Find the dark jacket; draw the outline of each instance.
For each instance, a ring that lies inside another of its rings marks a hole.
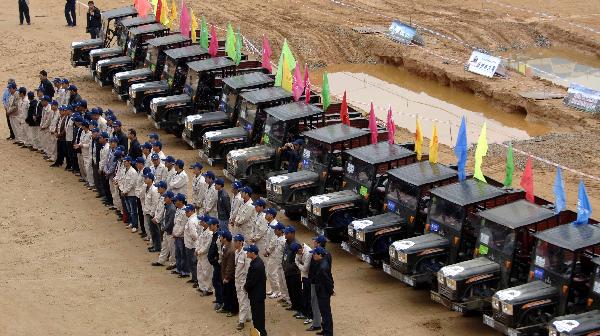
[[[76,128],[76,131],[74,127],[75,134],[73,142],[74,144],[78,144],[80,142],[81,136],[83,132],[83,128]],[[78,148],[74,150],[77,153],[82,153],[82,149],[80,148]]]
[[[166,232],[167,232],[167,234],[171,235],[173,230],[175,217],[176,209],[173,203],[169,204],[165,204],[165,211],[163,219],[162,230]]]
[[[101,19],[101,14],[100,10],[96,7],[92,12],[88,11],[87,14],[87,27],[88,29],[93,28],[98,28],[102,26]]]
[[[34,114],[34,126],[40,126],[44,107],[43,107],[41,102],[39,100]]]
[[[230,198],[228,194],[225,190],[226,189],[222,189],[218,191],[217,209],[218,215],[218,219],[221,220],[229,220],[230,213],[231,209],[231,205]]]
[[[284,251],[282,264],[285,276],[287,277],[289,276],[300,275],[301,273],[295,262],[295,253],[291,251],[290,247],[292,243],[299,243],[295,238],[291,241],[286,240],[285,248]]]
[[[207,256],[209,263],[214,266],[218,266],[219,264],[219,255],[217,241],[219,236],[217,232],[214,232],[212,237],[211,244],[208,251]]]
[[[41,89],[44,94],[52,98],[53,96],[54,98],[55,92],[54,85],[46,78],[40,82],[39,89]]]
[[[142,152],[141,147],[138,140],[137,139],[133,139],[135,140],[131,141],[129,150],[128,155],[133,159],[137,158],[142,156]]]
[[[38,101],[34,99],[29,101],[30,104],[29,105],[27,116],[25,120],[26,124],[30,126],[35,126],[34,123],[34,118],[37,112],[37,109]]]
[[[265,300],[266,296],[266,277],[265,266],[263,260],[258,256],[253,260],[251,261],[248,269],[246,281],[244,285],[244,290],[248,293],[248,297],[251,302],[261,300]]]
[[[69,97],[68,104],[71,105],[76,102],[78,102],[82,100],[82,98],[77,92],[75,95],[71,94]]]
[[[317,272],[318,268],[320,264],[313,259],[311,258],[310,266],[309,267],[308,278],[311,284],[315,284],[315,276]],[[329,262],[329,267],[332,267],[332,258],[330,253],[327,253],[327,254],[324,259],[327,259],[328,264]]]
[[[117,131],[119,132],[113,132],[113,136],[117,137],[119,139],[118,141],[118,145],[123,147],[126,150],[124,151],[128,151],[128,139],[126,135],[121,131]],[[132,159],[138,158],[136,157],[132,157]]]
[[[223,246],[223,252],[221,262],[221,271],[222,279],[225,280],[234,281],[235,273],[235,249],[232,241],[227,244]]]
[[[331,267],[327,258],[323,258],[318,264],[314,280],[315,280],[315,288],[317,296],[329,296],[333,295],[334,291],[334,282],[331,271]]]

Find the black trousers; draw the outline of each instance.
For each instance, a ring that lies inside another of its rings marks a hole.
[[[95,39],[99,37],[99,33],[101,28],[99,27],[92,27],[88,29],[91,37],[91,39]]]
[[[308,318],[312,319],[311,293],[311,287],[310,280],[307,278],[302,277],[302,308],[301,312]]]
[[[68,163],[68,160],[66,150],[67,145],[65,140],[63,139],[58,139],[57,142],[57,155],[56,159],[55,164],[62,166],[62,165],[65,160],[66,159]]]
[[[146,235],[144,224],[145,217],[142,210],[141,200],[139,198],[135,198],[137,199],[137,209],[138,221],[138,225],[143,235]]]
[[[215,297],[215,302],[219,304],[223,304],[223,286],[221,274],[221,268],[220,264],[217,263],[216,265],[212,265],[213,267],[212,286],[213,284]]]
[[[29,11],[29,7],[26,2],[25,0],[19,0],[19,14],[20,24],[23,24],[24,20],[29,24],[31,23],[30,18]]]
[[[328,336],[333,336],[333,323],[330,303],[331,295],[323,294],[317,292],[317,297],[319,308],[322,317],[322,321],[321,328],[322,326],[323,335]]]
[[[159,224],[156,224],[152,222],[152,216],[148,215],[146,215],[146,219],[150,232],[150,234],[153,245],[152,245],[155,250],[160,250],[161,248],[161,237]]]
[[[265,299],[254,300],[250,299],[250,305],[252,318],[252,322],[255,329],[259,332],[261,336],[268,336],[265,327]]]
[[[239,312],[239,306],[237,298],[237,294],[235,286],[235,282],[232,278],[227,284],[223,283],[223,310],[236,314]]]
[[[66,168],[69,169],[73,169],[73,154],[74,150],[72,146],[72,141],[65,141],[66,153],[65,157],[66,159]]]
[[[104,197],[105,201],[111,205],[113,204],[113,200],[111,190],[110,192],[110,187],[109,176],[103,175],[102,178],[103,187],[104,193]]]
[[[15,137],[14,132],[12,128],[12,126],[10,122],[10,117],[7,115],[6,114],[7,123],[9,130],[9,135],[11,139],[14,139]]]
[[[96,189],[98,194],[102,196],[103,195],[103,191],[102,184],[100,181],[99,169],[98,164],[94,163],[92,163],[92,169],[93,173],[94,185]]]
[[[75,7],[76,5],[74,1],[71,5],[68,1],[65,5],[65,17],[68,25],[75,26],[76,26],[76,14]]]
[[[196,252],[195,248],[186,248],[186,262],[188,266],[188,269],[191,274],[191,280],[196,283],[198,282],[197,273],[197,259]]]
[[[300,273],[295,275],[287,276],[285,278],[288,291],[293,310],[299,312],[303,312],[302,297],[302,286]]]

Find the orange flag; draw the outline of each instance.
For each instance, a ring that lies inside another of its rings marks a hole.
[[[344,93],[341,107],[340,112],[341,121],[342,123],[347,125],[350,126],[350,122],[349,118],[348,107],[346,97],[346,91],[344,91]]]

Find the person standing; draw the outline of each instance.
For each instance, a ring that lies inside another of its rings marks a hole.
[[[172,235],[174,226],[174,222],[177,211],[177,209],[173,202],[175,196],[172,192],[166,191],[166,184],[164,181],[160,181],[154,185],[156,186],[160,195],[161,193],[164,201],[162,212],[157,204],[157,210],[155,211],[155,215],[152,221],[153,223],[161,225],[161,229],[163,232],[163,236],[160,253],[157,261],[152,263],[152,266],[164,266],[168,260],[171,262],[175,261],[175,246],[174,239]]]
[[[308,276],[308,280],[310,284],[310,303],[312,310],[312,321],[306,320],[304,324],[312,324],[306,331],[317,331],[321,330],[322,321],[315,286],[315,276],[318,264],[313,258],[311,258],[309,267]],[[320,235],[312,238],[312,249],[316,249],[317,247],[321,247],[325,249],[327,241],[326,236]],[[328,260],[330,267],[331,267],[332,262],[330,253],[325,256]],[[312,255],[312,251],[308,253]]]
[[[187,282],[197,286],[198,282],[197,273],[197,266],[196,247],[198,239],[198,232],[199,228],[198,219],[195,213],[195,205],[189,204],[184,208],[187,219],[184,229],[184,245],[186,249],[185,256],[186,254],[186,263],[188,266],[191,277]]]
[[[137,198],[135,192],[136,183],[138,176],[136,171],[132,165],[132,158],[126,155],[123,160],[125,170],[123,178],[121,181],[121,192],[125,198],[126,208],[127,206],[127,212],[130,223],[131,232],[134,233],[138,231]]]
[[[145,218],[145,222],[148,228],[152,244],[148,251],[151,252],[160,252],[160,234],[158,226],[154,223],[152,221],[155,212],[160,202],[161,195],[159,194],[158,189],[154,184],[154,176],[152,173],[144,174],[145,189],[146,188],[144,195],[144,206],[143,206]],[[163,202],[163,208],[164,206],[164,200]]]
[[[241,234],[237,234],[234,238],[235,254],[235,287],[237,299],[239,307],[238,324],[236,328],[238,330],[242,330],[245,326],[245,322],[250,320],[250,305],[247,294],[244,288],[245,283],[250,260],[246,256],[246,252],[243,250],[245,238]]]
[[[76,25],[76,12],[75,8],[76,4],[76,0],[66,0],[64,13],[65,11],[65,17],[67,22],[67,26],[70,27],[75,27]]]
[[[241,191],[243,203],[240,207],[238,211],[235,219],[233,224],[237,231],[243,235],[250,237],[252,232],[253,219],[255,215],[255,207],[251,198],[252,190],[249,186],[245,186]]]
[[[330,301],[334,291],[334,281],[331,272],[331,265],[328,257],[329,253],[322,247],[319,246],[312,250],[313,258],[317,264],[316,270],[314,278],[316,295],[317,297],[319,308],[322,318],[322,331],[319,335],[329,336],[333,336],[333,322]]]
[[[33,133],[34,119],[37,112],[38,101],[35,97],[34,92],[30,91],[27,93],[28,105],[28,109],[26,114],[24,127],[25,133],[26,144],[28,144],[28,148],[35,151],[34,137]]]
[[[187,174],[184,169],[185,164],[183,160],[177,159],[174,164],[175,174],[171,178],[169,186],[171,191],[175,193],[179,193],[187,195],[188,185],[189,179]]]
[[[284,231],[286,242],[283,257],[283,267],[285,278],[285,282],[288,290],[289,298],[291,302],[291,306],[286,306],[286,310],[294,311],[296,315],[302,308],[301,276],[300,271],[296,265],[295,260],[295,252],[292,252],[291,245],[295,243],[299,244],[295,237],[295,228],[291,226],[287,226]]]
[[[136,182],[135,193],[137,200],[137,207],[138,221],[140,229],[140,233],[141,237],[146,241],[150,241],[150,237],[148,237],[149,231],[150,229],[146,230],[148,223],[145,222],[144,210],[143,206],[144,204],[146,188],[144,168],[144,161],[142,157],[134,158],[135,164],[135,168],[137,172],[137,178]],[[147,172],[150,172],[148,168]]]
[[[101,13],[99,9],[95,6],[94,1],[88,1],[87,23],[86,32],[90,33],[91,39],[97,39],[100,34],[100,30],[102,25],[101,18]]]
[[[139,142],[137,138],[137,133],[135,129],[129,129],[128,132],[127,136],[129,141],[128,146],[128,152],[129,156],[137,158],[142,156],[145,160],[145,156],[143,156],[142,150]],[[145,167],[146,165],[146,161],[144,161]]]
[[[219,229],[224,231],[228,229],[229,219],[231,208],[231,202],[228,194],[224,188],[224,180],[220,178],[217,178],[214,183],[217,194],[217,209],[219,224]]]
[[[284,233],[285,226],[275,220],[272,221],[276,223],[271,225],[271,227],[274,231],[275,236],[270,242],[263,256],[270,258],[268,260],[267,270],[272,292],[269,298],[276,299],[283,295],[285,300],[287,290],[285,286],[285,277],[283,273],[283,269],[282,260],[285,247],[285,238]]]
[[[175,205],[177,209],[175,216],[174,225],[172,235],[175,241],[175,249],[176,269],[171,274],[178,274],[181,279],[189,276],[188,266],[186,262],[186,253],[184,239],[184,230],[188,219],[185,212],[184,207],[186,204],[186,197],[182,194],[177,194],[175,197]]]
[[[126,154],[128,151],[128,139],[127,135],[124,134],[122,130],[122,125],[121,121],[117,120],[112,123],[112,130],[113,128],[112,136],[117,137],[118,139],[118,145],[123,147],[123,150]],[[140,156],[136,157],[131,157],[135,159]]]
[[[194,174],[194,178],[192,182],[192,195],[191,199],[192,203],[198,208],[199,212],[201,212],[202,207],[207,190],[208,186],[205,181],[204,177],[202,173],[203,166],[200,162],[196,162],[189,168],[193,169]]]
[[[250,245],[244,248],[249,259],[251,260],[249,265],[245,283],[243,287],[247,294],[249,300],[253,325],[261,336],[267,336],[267,332],[265,328],[265,310],[266,288],[265,264],[259,256],[259,248],[255,245]]]
[[[268,229],[268,224],[266,218],[265,207],[266,203],[264,200],[259,198],[254,202],[256,214],[254,223],[252,227],[252,234],[249,240],[250,244],[256,245],[261,250],[266,250],[266,236]]]
[[[212,171],[208,171],[203,175],[207,184],[207,191],[204,200],[202,208],[202,213],[208,214],[212,217],[218,217],[217,206],[218,194],[214,184],[215,179],[215,175]]]
[[[55,123],[55,118],[58,112],[58,101],[52,101],[51,104],[42,110],[42,117],[40,123],[40,134],[42,147],[45,154],[44,156],[44,160],[49,161],[53,161],[55,151],[54,147],[55,143],[52,133],[53,132],[52,127]]]
[[[218,232],[218,224],[219,226],[218,219],[212,218],[208,220],[210,232],[213,232],[209,249],[207,256],[208,260],[210,264],[213,268],[212,279],[212,283],[214,290],[215,298],[214,303],[215,301],[214,310],[219,311],[223,306],[223,294],[222,290],[223,286],[221,274],[221,265],[219,262],[219,248],[217,242],[222,232]]]
[[[238,181],[232,182],[232,191],[233,195],[231,199],[231,208],[229,218],[229,226],[231,231],[237,234],[238,229],[234,225],[233,223],[239,209],[244,202],[241,196],[241,190],[243,186],[242,182]]]
[[[171,181],[172,177],[176,174],[175,167],[174,169],[175,158],[171,156],[167,156],[163,161],[165,162],[165,166],[167,170],[165,181],[167,183],[168,189],[168,190],[172,191],[171,188]]]
[[[40,83],[39,87],[42,91],[44,95],[49,96],[50,98],[54,98],[55,92],[54,86],[48,78],[48,74],[45,70],[41,70],[39,74]]]
[[[273,208],[269,208],[265,210],[265,220],[267,224],[267,229],[264,240],[264,247],[263,251],[267,251],[267,249],[271,247],[277,237],[275,234],[273,227],[278,223],[276,219],[277,214],[277,210]],[[262,254],[264,255],[263,263],[264,261],[267,268],[267,279],[270,285],[270,291],[266,293],[269,296],[273,294],[273,291],[277,289],[278,287],[276,274],[269,273],[269,266],[270,258],[266,254]]]
[[[23,25],[24,20],[26,21],[29,26],[31,23],[29,11],[29,0],[18,0],[19,9],[19,13],[20,25]]]
[[[236,293],[235,282],[235,249],[232,243],[232,236],[230,232],[227,231],[222,233],[221,238],[222,251],[221,268],[221,274],[223,285],[223,307],[217,313],[223,313],[230,317],[238,313],[239,309]]]
[[[16,84],[14,80],[15,79],[9,79],[7,85],[7,86],[3,92],[2,99],[3,105],[6,113],[6,117],[7,123],[9,130],[9,137],[6,138],[6,140],[14,140],[15,138],[14,131],[11,124],[10,119],[8,112],[10,99],[13,94],[12,92],[11,94],[11,89],[13,86],[16,91]]]
[[[296,266],[301,270],[302,297],[301,295],[302,303],[300,312],[294,315],[295,318],[300,319],[305,319],[306,324],[312,322],[311,293],[311,287],[308,275],[312,258],[311,249],[307,244],[292,244],[291,248],[292,252],[295,252],[295,260]],[[306,322],[310,320],[310,322]]]
[[[200,292],[200,296],[208,296],[213,294],[213,287],[211,281],[213,268],[208,259],[208,254],[214,232],[211,230],[210,223],[211,217],[204,215],[206,216],[198,216],[202,229],[198,239],[196,248],[197,264],[198,291]]]
[[[80,124],[81,132],[78,144],[75,145],[77,150],[79,151],[78,155],[81,177],[85,182],[86,186],[93,185],[93,182],[89,182],[93,180],[90,158],[91,159],[89,150],[91,145],[92,138],[91,137],[91,132],[89,129],[89,123],[84,120]]]
[[[158,154],[154,153],[152,155],[151,153],[152,166],[150,167],[152,172],[155,176],[155,180],[158,181],[162,181],[166,184],[167,170],[164,164],[162,163],[160,158]]]

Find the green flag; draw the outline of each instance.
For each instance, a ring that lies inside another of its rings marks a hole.
[[[504,186],[509,187],[513,186],[512,185],[512,181],[514,169],[513,152],[512,143],[510,143],[508,149],[507,153],[506,170],[504,184]]]
[[[235,34],[230,23],[228,23],[227,30],[227,35],[226,39],[225,50],[227,55],[230,59],[235,60],[236,50]]]
[[[288,45],[287,40],[284,40],[278,64],[277,69],[275,80],[275,86],[282,86],[283,70],[283,66],[282,66],[284,58],[283,56],[285,53],[285,59],[288,67],[290,71],[294,70],[296,66],[296,62],[292,52]]]
[[[239,65],[241,61],[242,49],[242,36],[240,32],[240,30],[239,26],[237,31],[236,38],[235,53],[235,57],[233,60],[235,61],[236,65]]]
[[[327,72],[324,72],[323,76],[322,87],[322,91],[321,93],[322,97],[323,111],[327,110],[331,103],[330,92],[328,80],[328,76]]]
[[[209,34],[206,20],[204,16],[202,16],[201,23],[201,27],[200,44],[203,48],[208,49],[209,45]]]

